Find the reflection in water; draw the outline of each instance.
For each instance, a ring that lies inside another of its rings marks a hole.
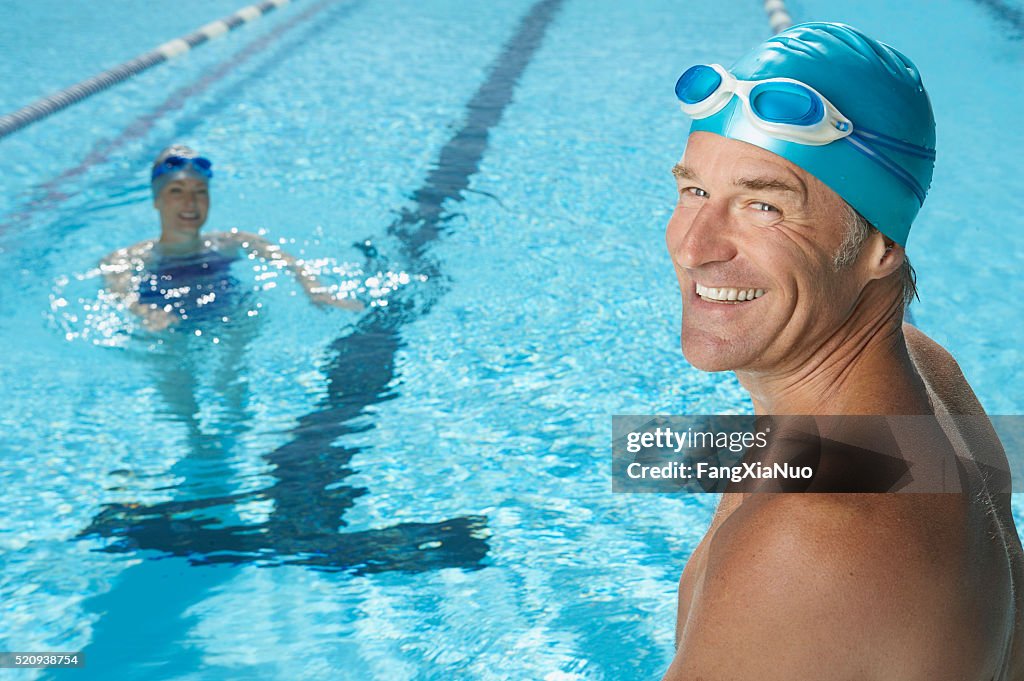
[[[149,550],[189,561],[144,560],[119,573],[114,589],[91,599],[86,608],[101,615],[84,652],[91,664],[113,678],[152,679],[156,662],[176,671],[206,666],[202,654],[180,633],[190,608],[216,592],[234,573],[217,565],[304,566],[312,570],[369,573],[394,570],[416,572],[451,567],[478,569],[487,552],[485,518],[469,515],[438,522],[408,523],[358,532],[340,532],[345,511],[367,490],[342,483],[353,472],[348,463],[358,449],[333,444],[336,438],[356,429],[346,424],[362,413],[366,405],[389,399],[397,335],[343,337],[333,345],[346,366],[343,380],[332,380],[320,410],[300,420],[299,428],[306,435],[264,456],[274,482],[264,489],[238,492],[236,461],[247,459],[246,440],[258,417],[251,405],[246,361],[264,323],[261,315],[236,314],[226,308],[227,324],[190,314],[187,326],[160,334],[160,343],[143,354],[163,405],[161,416],[183,426],[188,454],[176,462],[168,473],[176,482],[171,501],[152,504],[123,503],[107,505],[79,535],[109,538],[103,551],[119,553]],[[365,282],[371,297],[410,277],[378,273]],[[369,318],[392,319],[398,307],[373,305]],[[249,508],[262,505],[272,509],[262,520],[253,520]],[[140,667],[131,661],[148,660],[150,665]],[[244,296],[258,297],[251,289]]]
[[[297,430],[305,435],[265,456],[276,482],[265,490],[234,492],[231,465],[255,417],[249,407],[245,358],[261,324],[253,291],[244,291],[231,273],[232,258],[214,256],[163,259],[136,277],[135,287],[146,294],[145,302],[170,303],[179,322],[161,337],[159,346],[145,356],[170,419],[185,427],[189,454],[177,462],[169,473],[181,483],[175,489],[178,499],[154,505],[118,504],[107,506],[82,533],[117,539],[104,550],[115,552],[148,549],[188,558],[193,564],[257,562],[262,565],[301,564],[323,569],[374,572],[393,569],[415,571],[445,567],[476,568],[486,553],[486,520],[474,515],[430,523],[405,523],[382,529],[340,535],[344,514],[366,490],[340,483],[354,472],[348,465],[358,449],[333,444],[337,438],[353,430],[346,424],[362,414],[366,406],[392,398],[393,358],[399,342],[396,331],[381,332],[380,325],[406,319],[401,305],[386,307],[387,293],[412,280],[406,273],[378,272],[363,281],[374,303],[359,332],[333,343],[335,360],[327,375],[340,371],[345,375],[329,382],[327,397],[317,410],[301,419]],[[212,391],[218,398],[215,420],[203,427],[198,416],[202,411],[200,377],[212,377]],[[267,504],[272,510],[265,522],[243,522],[235,509],[255,503]],[[201,337],[205,331],[221,347],[213,348]],[[204,368],[212,360],[217,364],[211,373]]]
[[[186,345],[196,342],[190,336],[172,334],[165,353],[151,355],[155,378],[164,402],[188,431],[190,454],[177,463],[170,473],[182,481],[180,491],[203,485],[203,498],[186,498],[153,505],[116,504],[106,507],[81,534],[115,538],[105,550],[113,552],[149,549],[189,558],[194,564],[255,562],[262,565],[300,564],[327,570],[353,570],[360,573],[390,570],[418,571],[448,567],[476,568],[486,553],[486,520],[478,516],[465,516],[432,523],[402,523],[387,528],[340,534],[344,514],[367,490],[339,483],[354,473],[348,464],[359,450],[334,443],[338,438],[357,429],[349,424],[369,406],[395,397],[389,388],[394,376],[393,357],[400,341],[394,331],[381,333],[380,322],[402,316],[394,305],[376,309],[361,326],[363,331],[337,340],[332,347],[335,359],[327,373],[333,376],[343,363],[344,380],[331,381],[320,408],[301,419],[296,431],[304,435],[265,456],[276,482],[263,490],[244,492],[212,489],[209,480],[231,478],[227,464],[254,417],[248,408],[244,366],[245,348],[255,337],[258,317],[222,328],[220,350],[226,359],[215,374],[215,390],[222,400],[214,435],[205,435],[197,419],[197,369]],[[225,515],[234,507],[255,502],[270,502],[273,510],[265,521],[251,524]],[[219,461],[223,466],[221,474],[211,474],[211,463]]]

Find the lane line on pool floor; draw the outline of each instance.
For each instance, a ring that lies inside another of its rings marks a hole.
[[[1007,3],[1002,0],[973,0],[978,4],[989,10],[998,19],[1007,23],[1014,29],[1018,36],[1024,35],[1024,11]]]
[[[365,415],[365,408],[395,398],[396,356],[403,344],[401,328],[423,316],[431,308],[400,297],[384,308],[374,308],[348,333],[329,344],[333,355],[323,371],[327,395],[315,410],[297,419],[292,440],[264,456],[277,481],[269,487],[239,494],[142,506],[108,505],[82,534],[115,537],[136,547],[162,551],[199,561],[215,559],[208,554],[212,546],[236,563],[257,562],[263,565],[304,565],[319,570],[418,571],[448,567],[479,568],[487,552],[485,516],[467,515],[429,523],[401,523],[383,528],[348,533],[338,532],[345,513],[366,489],[338,483],[355,472],[349,464],[360,448],[334,444],[338,438],[367,428],[350,422]],[[497,58],[484,82],[467,104],[463,123],[441,150],[423,185],[411,194],[416,207],[405,210],[387,230],[405,249],[409,267],[418,272],[428,272],[433,286],[443,279],[427,255],[425,246],[439,238],[449,215],[444,208],[445,202],[460,201],[487,148],[488,135],[511,102],[520,77],[532,59],[563,0],[541,0],[531,8]],[[255,499],[274,501],[268,520],[259,525],[215,527],[188,516],[198,510]]]

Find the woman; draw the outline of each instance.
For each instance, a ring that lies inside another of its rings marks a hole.
[[[239,297],[238,284],[230,274],[230,265],[243,256],[257,257],[292,271],[312,302],[356,311],[364,308],[357,300],[335,297],[303,263],[258,235],[234,230],[199,236],[210,208],[209,184],[212,177],[212,163],[187,146],[174,145],[162,151],[153,162],[151,177],[154,207],[160,216],[161,228],[160,237],[117,250],[102,260],[100,266],[109,290],[121,298],[132,313],[139,316],[147,329],[157,332],[180,322],[215,315],[227,320],[233,307],[230,303]]]

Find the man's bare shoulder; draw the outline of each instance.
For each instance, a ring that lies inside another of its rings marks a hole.
[[[725,678],[746,679],[889,679],[889,664],[900,659],[937,659],[929,646],[941,638],[928,623],[948,621],[944,613],[958,589],[955,562],[939,560],[941,544],[956,543],[956,523],[931,520],[919,500],[901,500],[895,495],[750,495],[721,525],[709,540],[706,568],[681,636],[679,652],[667,679]],[[935,500],[937,504],[950,504],[944,515],[955,515],[955,500]]]
[[[840,597],[844,588],[856,594],[862,594],[861,589],[877,585],[876,577],[888,584],[901,570],[910,581],[925,581],[935,577],[936,542],[946,544],[958,534],[956,518],[961,514],[962,501],[954,496],[890,495],[751,494],[722,524],[710,541],[708,571],[718,571],[722,577],[771,576],[776,579],[781,575],[797,576],[799,582],[809,579],[818,580],[824,575]],[[780,587],[794,586],[779,580]]]
[[[948,351],[914,326],[904,323],[903,330],[910,356],[930,393],[950,414],[971,414],[980,415],[985,413],[980,403],[968,383],[958,363]]]

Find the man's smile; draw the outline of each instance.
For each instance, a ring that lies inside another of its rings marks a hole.
[[[747,302],[759,298],[765,294],[767,290],[760,288],[746,288],[722,286],[723,287],[713,287],[705,286],[695,282],[695,293],[703,300],[718,303],[735,304],[741,302]]]

